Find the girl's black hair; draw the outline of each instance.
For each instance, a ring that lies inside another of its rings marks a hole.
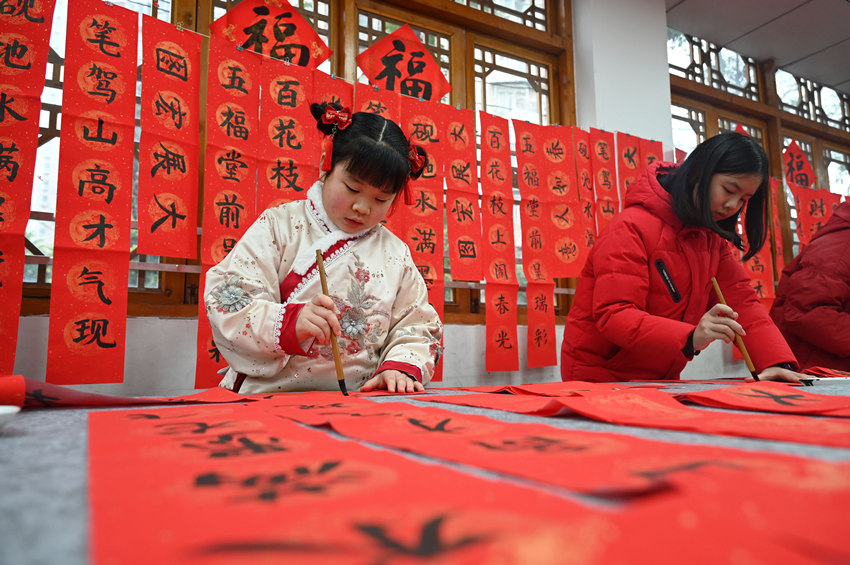
[[[318,130],[327,135],[334,135],[331,168],[342,162],[348,172],[361,181],[392,194],[396,194],[403,190],[409,179],[418,179],[424,170],[424,166],[414,173],[411,168],[409,153],[411,147],[401,128],[394,122],[376,114],[365,112],[353,113],[351,124],[344,129],[338,129],[334,132],[334,124],[326,124],[321,120],[328,106],[337,110],[343,109],[336,104],[320,103],[312,103],[311,112],[317,122]],[[427,155],[424,149],[418,146],[414,146],[417,152],[427,160]]]
[[[712,177],[716,174],[758,174],[763,179],[754,195],[746,202],[745,230],[749,246],[743,260],[751,259],[765,243],[765,204],[769,180],[769,165],[767,156],[763,148],[749,136],[734,132],[715,135],[697,146],[684,162],[668,175],[660,176],[658,180],[671,195],[673,210],[685,225],[706,227],[714,231],[743,251],[744,247],[742,239],[735,230],[740,213],[719,222],[714,220],[710,204],[710,189]]]

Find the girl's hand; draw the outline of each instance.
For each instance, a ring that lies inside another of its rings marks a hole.
[[[804,375],[785,368],[778,367],[769,367],[758,374],[760,380],[767,380],[800,383],[802,378],[808,378]],[[748,382],[754,382],[753,377],[749,377],[745,380]]]
[[[330,343],[331,332],[336,335],[340,335],[341,331],[340,325],[335,312],[335,305],[331,298],[323,294],[319,294],[303,306],[296,321],[296,338],[300,343],[313,336],[322,346]]]
[[[362,392],[385,389],[389,392],[407,393],[420,392],[424,391],[424,386],[418,381],[404,373],[394,370],[387,370],[376,374],[370,379],[364,383],[360,390]]]
[[[723,304],[716,304],[707,313],[703,315],[694,332],[693,337],[693,345],[695,351],[700,351],[706,348],[710,343],[716,339],[721,339],[727,343],[731,343],[737,333],[742,336],[747,334],[741,325],[735,321],[739,315],[730,307]]]

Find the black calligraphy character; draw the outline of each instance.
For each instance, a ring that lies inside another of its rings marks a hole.
[[[231,149],[224,155],[217,158],[217,163],[221,165],[223,164],[225,169],[225,175],[221,177],[224,180],[229,180],[239,182],[239,178],[236,174],[239,169],[247,168],[248,166],[245,162],[241,160],[242,154],[235,149]]]
[[[540,202],[536,199],[529,199],[526,204],[526,211],[529,218],[538,218],[539,216]]]
[[[248,27],[241,30],[248,36],[242,46],[243,49],[252,49],[259,54],[263,54],[264,44],[270,41],[265,35],[265,28],[267,23],[267,19],[261,19]],[[260,15],[269,15],[268,7],[262,6],[254,9],[254,12]]]
[[[392,40],[393,47],[390,51],[380,58],[380,62],[384,67],[379,74],[375,76],[376,81],[380,81],[381,79],[385,79],[384,90],[395,91],[395,80],[402,78],[402,72],[398,70],[397,66],[403,60],[406,49],[404,42],[400,40]]]
[[[765,267],[760,261],[758,255],[752,257],[751,270],[754,272],[762,273],[765,271]]]
[[[454,205],[451,211],[456,214],[456,221],[461,224],[465,222],[473,222],[473,206],[471,202],[465,207],[461,201],[456,199],[454,202]]]
[[[555,160],[561,160],[564,158],[565,150],[560,141],[561,140],[556,140],[546,147],[545,152],[547,156]]]
[[[298,180],[300,176],[294,160],[290,159],[286,160],[285,166],[279,158],[276,166],[272,168],[272,174],[269,181],[276,184],[277,189],[291,189],[300,192],[305,189],[297,185]],[[282,186],[282,180],[285,186]]]
[[[161,92],[158,92],[158,96],[155,102],[156,116],[169,115],[176,129],[182,129],[183,119],[188,113],[182,110],[182,106],[179,99],[175,97],[169,102],[164,98]]]
[[[20,152],[14,141],[7,147],[1,140],[0,142],[0,171],[8,171],[8,175],[6,177],[8,181],[14,181],[17,175],[20,165],[18,161],[14,158],[13,154]]]
[[[151,225],[151,233],[153,233],[164,223],[170,218],[171,220],[171,229],[176,229],[178,219],[179,220],[185,220],[187,216],[184,214],[178,214],[176,207],[176,202],[172,202],[167,209],[159,200],[156,194],[154,194],[154,199],[157,205],[164,213],[166,214]]]
[[[534,451],[543,453],[575,452],[588,450],[590,446],[586,444],[570,444],[559,439],[549,438],[542,436],[529,436],[518,439],[503,439],[497,442],[492,442],[476,441],[472,443],[490,450],[509,452]]]
[[[589,152],[587,143],[583,141],[579,141],[577,147],[576,151],[586,160],[590,158],[589,156]]]
[[[247,140],[249,135],[249,131],[248,127],[244,125],[246,122],[246,117],[244,111],[235,111],[228,105],[222,115],[223,120],[218,126],[225,128],[226,135],[230,137],[235,137],[243,140]]]
[[[0,48],[3,54],[3,62],[8,68],[13,69],[25,70],[31,68],[31,61],[24,64],[20,62],[26,55],[29,49],[27,45],[20,43],[16,38],[9,42],[0,42]]]
[[[561,177],[560,175],[556,175],[555,178],[554,183],[551,188],[551,190],[559,194],[563,195],[568,189],[569,185],[565,178]]]
[[[44,23],[44,17],[34,17],[28,12],[35,6],[35,0],[0,0],[0,15],[9,15],[12,17],[24,16],[27,21],[34,23]]]
[[[6,92],[0,92],[0,123],[5,122],[6,115],[7,113],[13,118],[19,121],[26,121],[26,118],[11,108],[10,104],[16,100],[12,97],[8,96]]]
[[[112,303],[111,299],[105,296],[103,289],[105,284],[100,277],[104,274],[100,271],[91,271],[84,265],[81,273],[77,278],[82,280],[78,284],[78,286],[89,285],[96,285],[98,297],[104,304],[109,305]]]
[[[532,275],[533,280],[544,280],[542,269],[542,265],[538,262],[536,262],[531,265],[530,271]]]
[[[608,191],[612,190],[612,184],[610,176],[610,171],[607,169],[600,170],[602,178],[601,183],[601,187]]]
[[[419,191],[419,194],[416,199],[414,206],[417,209],[424,212],[428,209],[432,211],[436,211],[437,209],[435,205],[431,204],[431,199],[429,195],[423,191]]]
[[[563,256],[569,260],[573,260],[577,256],[578,248],[574,242],[572,242],[563,245],[558,249],[558,253]]]
[[[401,93],[405,95],[426,100],[430,100],[432,96],[432,86],[430,82],[412,77],[423,72],[426,66],[425,60],[420,60],[425,56],[425,52],[421,51],[416,52],[411,52],[407,67],[408,76],[401,81]]]
[[[487,175],[495,182],[504,182],[505,178],[502,173],[501,165],[497,162],[491,162],[488,168]]]
[[[269,437],[267,441],[261,442],[255,440],[242,434],[221,434],[209,440],[205,443],[182,443],[180,447],[194,448],[205,451],[210,458],[221,458],[236,457],[248,455],[281,452],[287,452],[288,448],[280,445],[280,440],[275,437]]]
[[[524,181],[531,187],[535,187],[539,186],[539,181],[538,172],[534,167],[529,166],[524,169],[523,174]]]
[[[436,132],[433,124],[417,123],[419,122],[413,124],[414,128],[410,136],[421,142],[439,142],[439,139],[435,138]]]
[[[119,47],[119,43],[112,41],[111,34],[117,30],[109,21],[104,21],[100,24],[94,17],[88,29],[95,29],[94,35],[94,39],[87,39],[88,42],[96,44],[102,53],[111,57],[120,57],[121,53],[117,51],[111,53],[108,48],[115,48]]]
[[[522,137],[520,140],[520,146],[519,151],[524,154],[531,154],[531,155],[535,154],[534,147],[530,138],[526,137]]]
[[[88,91],[88,94],[95,96],[102,96],[106,98],[106,103],[111,104],[118,93],[112,88],[112,81],[117,78],[117,72],[107,71],[103,69],[96,64],[92,64],[89,70],[88,78],[94,77],[96,83],[93,91]]]
[[[114,225],[106,223],[105,216],[101,214],[98,223],[92,224],[84,224],[82,228],[93,230],[91,234],[83,240],[83,242],[92,240],[96,238],[98,239],[97,246],[103,248],[106,242],[106,230],[116,227]]]
[[[243,67],[235,66],[228,66],[227,68],[229,72],[225,78],[227,82],[220,83],[222,88],[226,90],[235,90],[247,94],[248,92],[245,87],[246,81],[241,75],[244,71]]]
[[[78,336],[72,340],[76,343],[83,343],[83,345],[88,345],[94,343],[99,347],[103,349],[112,348],[116,347],[116,342],[109,342],[105,341],[108,331],[109,320],[105,319],[83,319],[74,322]]]
[[[537,229],[535,228],[530,231],[528,235],[529,239],[529,247],[532,249],[542,249],[542,233]]]
[[[588,171],[585,170],[580,173],[580,180],[581,188],[585,189],[592,192],[592,177]]]
[[[546,296],[539,295],[535,296],[534,303],[534,309],[538,311],[544,312],[548,312],[548,301]]]
[[[610,157],[608,151],[608,144],[605,142],[599,142],[596,147],[596,153],[598,158],[604,161],[609,161]]]
[[[46,407],[61,405],[61,398],[59,397],[46,395],[44,390],[39,388],[25,393],[25,406],[38,406],[40,405]]]
[[[294,119],[289,119],[288,123],[285,124],[282,118],[278,118],[278,123],[275,127],[276,134],[273,136],[273,140],[277,141],[279,147],[283,149],[284,143],[290,148],[296,150],[301,149],[302,145],[294,132],[295,123]]]
[[[418,271],[425,281],[427,286],[430,288],[430,285],[434,282],[430,275],[431,275],[431,270],[430,266],[426,265],[416,265]]]
[[[236,243],[237,243],[237,239],[233,238],[224,238],[222,242],[222,249],[225,255],[229,254],[230,251],[234,248]]]
[[[238,195],[234,193],[231,200],[225,193],[223,201],[216,202],[215,205],[219,207],[219,224],[226,227],[231,227],[231,222],[234,229],[239,229],[240,212],[245,209],[242,204],[237,202]]]
[[[269,56],[274,59],[282,60],[300,66],[307,66],[310,58],[310,49],[305,45],[301,44],[287,43],[287,40],[295,35],[297,28],[296,24],[291,21],[284,23],[280,20],[293,17],[291,12],[286,12],[277,16],[272,31],[276,41],[270,50]]]
[[[167,75],[172,76],[182,81],[188,81],[188,63],[185,57],[179,54],[163,48],[156,48],[156,69],[161,72]]]
[[[85,140],[99,143],[104,143],[110,145],[115,145],[118,139],[117,132],[113,131],[110,137],[104,137],[104,121],[102,118],[98,118],[97,132],[93,135],[87,125],[83,125],[83,137]]]
[[[495,238],[489,242],[494,247],[503,247],[507,245],[507,241],[502,238],[504,234],[501,229],[497,228],[495,232]]]
[[[817,398],[807,398],[804,394],[798,393],[783,394],[768,392],[770,391],[752,389],[748,392],[735,392],[733,393],[742,396],[771,400],[778,405],[791,406],[802,406],[802,403],[809,402],[817,402]]]
[[[471,258],[473,259],[477,257],[475,242],[471,240],[458,239],[457,243],[458,247],[459,258],[463,259],[466,258]]]
[[[764,298],[764,289],[762,281],[758,280],[756,283],[753,287],[758,297],[763,298]]]
[[[407,418],[408,422],[413,425],[431,432],[453,433],[464,429],[461,427],[451,429],[447,429],[448,424],[451,423],[451,418],[446,418],[442,420],[435,425],[428,425],[421,420],[416,418]]]
[[[156,163],[152,168],[150,173],[152,178],[161,169],[165,169],[165,174],[168,175],[174,170],[185,173],[186,167],[185,156],[176,152],[171,151],[160,142],[160,146],[164,153],[153,152]]]
[[[594,246],[595,236],[593,232],[590,228],[588,228],[585,234],[586,244],[588,248]]]
[[[196,476],[195,487],[213,487],[230,486],[253,493],[248,500],[256,499],[262,501],[273,502],[283,495],[300,493],[325,494],[335,483],[351,481],[357,475],[349,473],[331,473],[340,466],[341,461],[329,461],[321,464],[315,470],[305,466],[296,466],[292,471],[272,474],[255,474],[241,478],[233,477],[214,472]]]
[[[637,166],[635,159],[637,152],[637,147],[633,146],[627,146],[624,150],[623,154],[623,158],[627,161],[631,168],[636,168]]]
[[[540,348],[548,343],[548,332],[542,328],[538,328],[535,332],[534,340],[537,347]]]
[[[802,154],[790,153],[786,153],[787,157],[786,170],[786,177],[794,183],[806,187],[810,186],[810,182],[808,174],[803,171],[805,164],[805,159]]]
[[[416,252],[435,254],[436,244],[434,241],[435,233],[433,229],[429,228],[425,230],[416,227],[416,232],[420,235],[417,237],[412,237],[411,239],[418,242],[416,246]]]
[[[588,219],[592,218],[592,203],[588,201],[584,204],[583,210],[584,216]]]
[[[513,348],[510,337],[505,330],[501,330],[495,340],[497,347],[501,349],[507,349],[509,350]]]
[[[208,358],[214,362],[218,364],[221,360],[221,354],[214,341],[215,340],[210,340],[210,346],[207,351],[209,356]]]
[[[299,81],[277,81],[277,83],[280,87],[277,94],[277,103],[281,106],[294,108],[297,107],[298,102],[297,95],[298,91],[290,87],[300,85]]]
[[[570,211],[570,207],[569,206],[565,206],[563,213],[559,215],[557,214],[556,213],[555,217],[563,221],[565,224],[570,225],[572,224],[571,220],[568,219],[567,215],[568,215]]]
[[[83,197],[87,187],[93,195],[98,195],[106,194],[105,203],[110,204],[117,186],[109,182],[110,171],[102,167],[96,162],[94,168],[89,168],[85,170],[89,177],[88,179],[81,178],[78,184],[78,190],[79,196]]]
[[[812,217],[825,217],[825,204],[823,198],[819,199],[814,199],[810,201],[809,206],[809,215]]]
[[[393,560],[393,556],[400,557],[421,557],[429,562],[431,557],[438,561],[449,552],[468,546],[485,542],[484,536],[471,536],[463,537],[452,543],[447,543],[441,539],[440,529],[445,518],[444,516],[438,516],[422,525],[418,545],[405,545],[406,540],[401,537],[395,538],[391,537],[384,526],[375,524],[354,524],[360,531],[377,541],[387,554],[387,560]]]
[[[510,311],[510,304],[504,295],[500,294],[497,299],[494,307],[500,315],[504,315]]]
[[[370,100],[367,105],[365,111],[380,115],[382,115],[389,109],[382,102],[378,101]]]
[[[612,201],[608,200],[604,200],[601,208],[601,213],[606,216],[613,216],[616,212],[616,207],[614,206]]]
[[[498,130],[488,130],[487,134],[487,142],[490,148],[495,151],[499,150],[501,146],[502,132]]]
[[[491,214],[495,216],[503,216],[508,215],[504,208],[504,201],[502,196],[496,195],[492,195],[489,202],[489,209]]]
[[[470,172],[471,163],[467,162],[462,162],[464,163],[458,164],[453,163],[451,166],[451,174],[453,179],[466,184],[471,185]]]

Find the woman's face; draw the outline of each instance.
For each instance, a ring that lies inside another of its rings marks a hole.
[[[350,234],[356,233],[370,228],[378,224],[387,214],[396,195],[391,194],[359,180],[348,172],[345,167],[345,163],[338,163],[324,180],[322,196],[325,210],[332,222],[343,231]]]
[[[716,222],[730,218],[739,212],[747,201],[757,192],[763,180],[758,173],[742,174],[730,174],[720,173],[713,176],[710,183],[709,201],[713,217]]]

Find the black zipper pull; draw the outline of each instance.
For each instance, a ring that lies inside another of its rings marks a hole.
[[[679,303],[682,299],[681,295],[672,279],[672,278],[662,259],[657,259],[655,262],[655,266],[666,286],[674,302]]]

